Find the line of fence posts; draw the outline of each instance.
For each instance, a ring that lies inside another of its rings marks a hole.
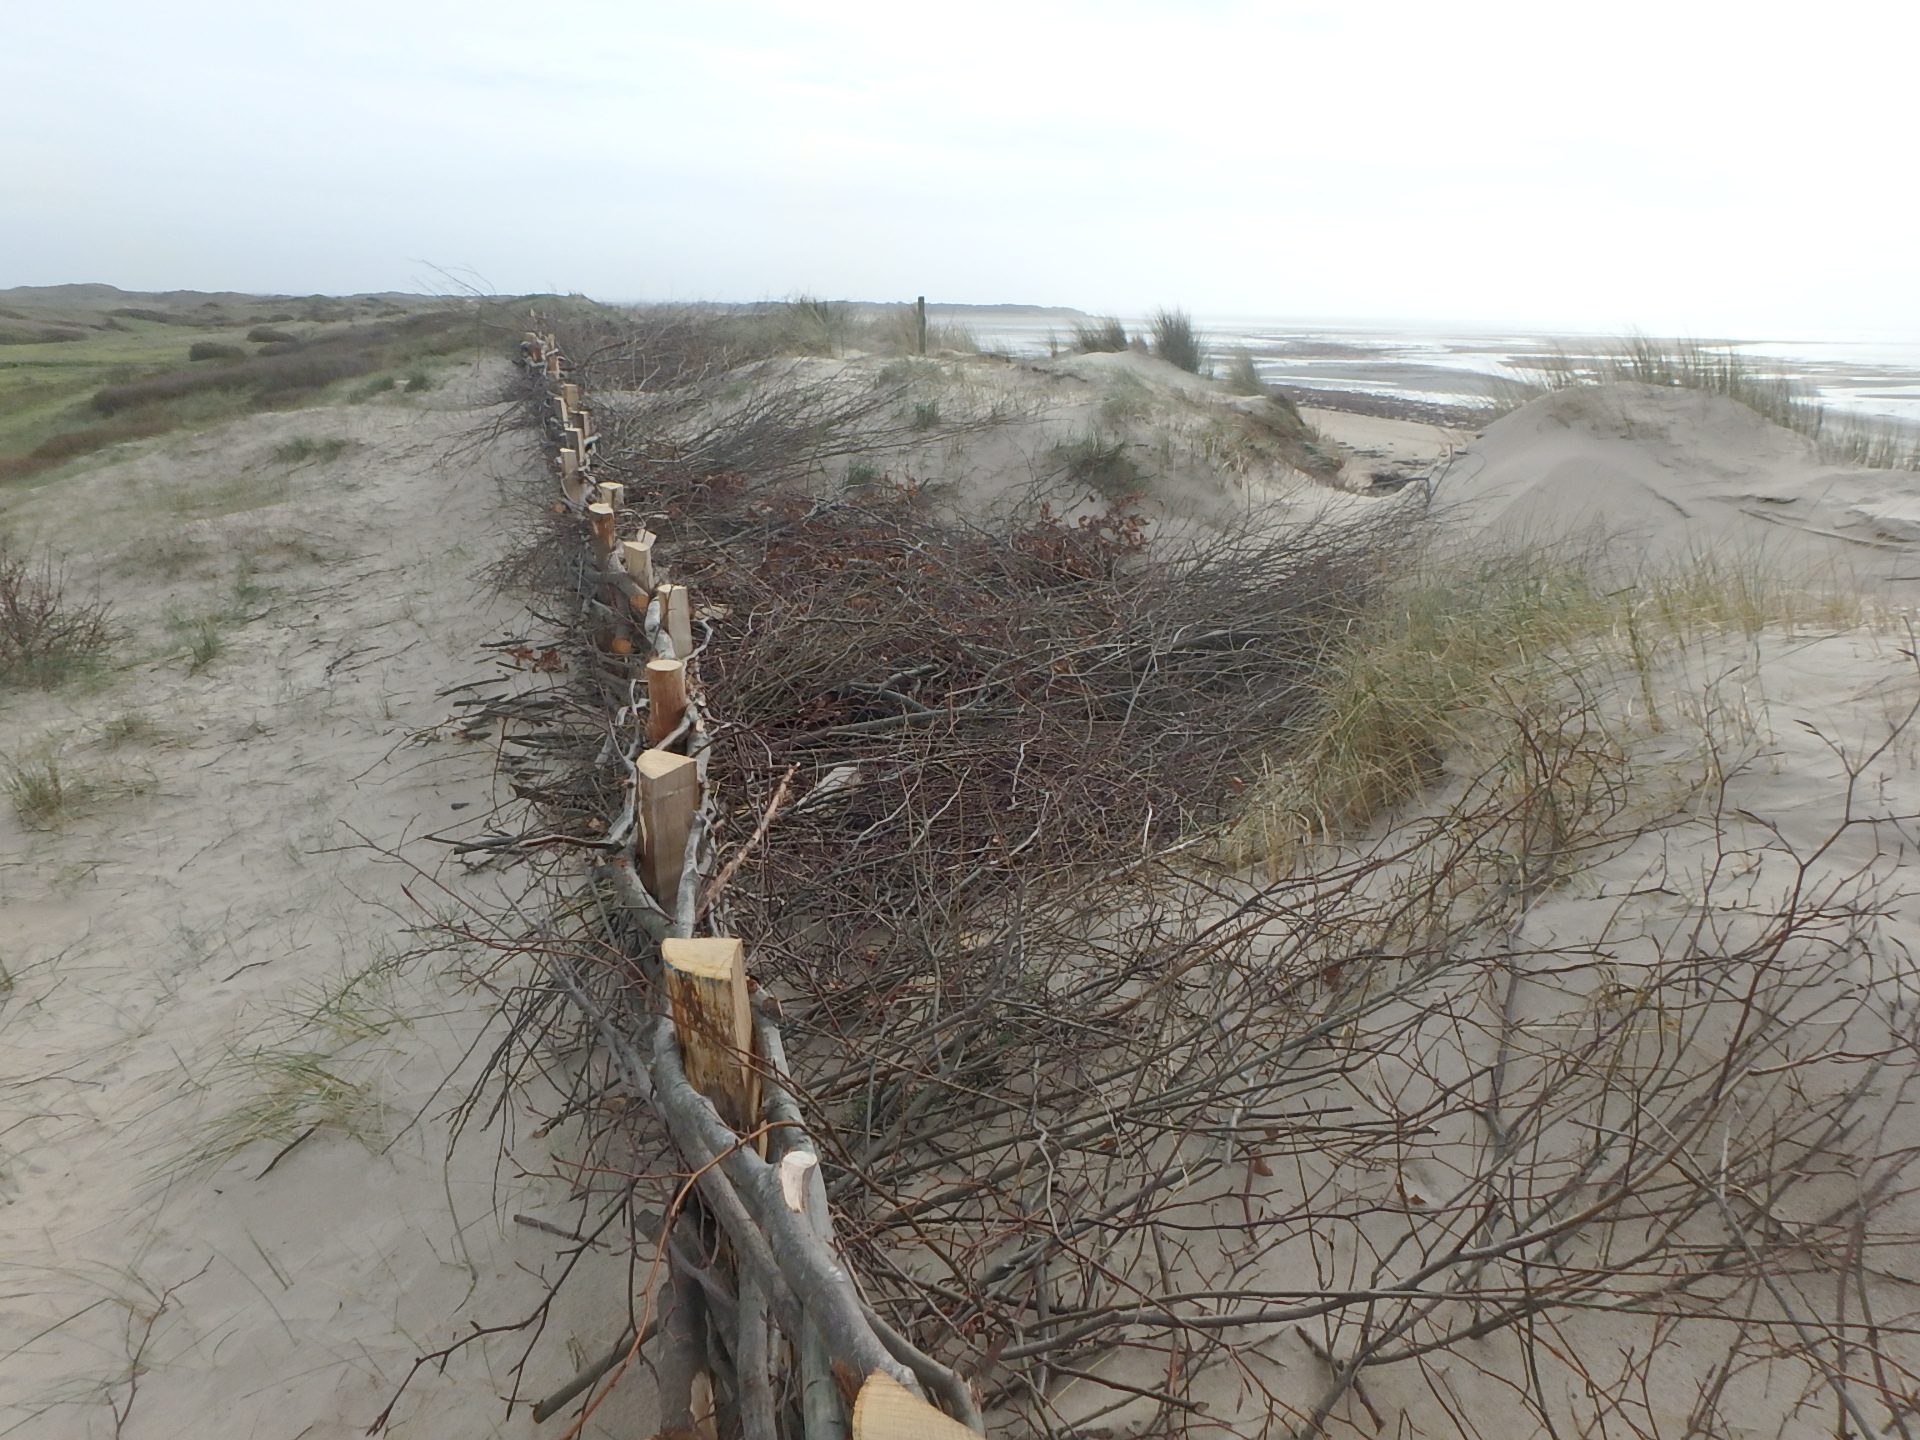
[[[545,378],[558,442],[555,462],[565,505],[584,519],[596,573],[593,637],[602,662],[643,683],[645,747],[628,762],[635,823],[633,850],[613,872],[644,895],[628,895],[653,911],[670,1040],[654,1042],[655,1094],[669,1097],[686,1085],[712,1108],[670,1127],[694,1166],[717,1163],[735,1187],[715,1207],[726,1240],[716,1261],[739,1315],[754,1298],[790,1337],[800,1369],[805,1440],[976,1440],[983,1428],[969,1386],[895,1333],[857,1295],[836,1251],[817,1158],[788,1084],[779,1029],[753,1006],[746,946],[738,937],[692,934],[700,914],[698,858],[705,828],[707,736],[699,705],[691,593],[658,573],[654,534],[626,519],[626,487],[594,480],[595,420],[553,334],[528,333],[520,347],[525,366]],[[718,1434],[712,1380],[698,1345],[681,1396],[669,1396],[671,1363],[662,1363],[662,1429],[680,1425],[710,1437]],[[732,1420],[745,1440],[774,1440],[770,1388],[756,1397],[747,1372],[768,1352],[762,1332],[732,1336],[740,1391]],[[672,1300],[697,1313],[721,1313],[702,1291],[699,1266],[690,1260],[690,1273],[676,1266]],[[925,299],[916,305],[918,349],[926,351]],[[690,1326],[685,1315],[658,1327],[668,1337]],[[573,1390],[536,1408],[536,1419],[572,1397]],[[928,1403],[922,1391],[933,1391],[960,1420]],[[705,1412],[690,1397],[705,1392]]]

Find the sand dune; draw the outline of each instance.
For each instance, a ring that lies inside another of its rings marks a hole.
[[[527,463],[517,440],[448,459],[449,446],[484,421],[499,371],[484,366],[421,405],[365,405],[263,417],[174,442],[15,502],[9,527],[49,537],[113,599],[132,659],[91,687],[8,699],[4,751],[49,756],[95,793],[51,829],[0,814],[0,958],[10,979],[1,1000],[0,1434],[43,1437],[348,1437],[365,1431],[418,1354],[448,1342],[468,1301],[483,1325],[510,1319],[562,1242],[510,1220],[565,1198],[565,1182],[498,1174],[490,1142],[447,1157],[447,1112],[491,1004],[464,983],[458,952],[401,962],[432,914],[497,888],[491,874],[463,875],[425,834],[487,810],[494,795],[491,747],[458,738],[444,690],[498,672],[480,643],[512,633],[522,617],[478,578],[502,541],[497,478]],[[532,1434],[530,1420],[504,1421],[506,1344],[420,1379],[394,1433],[446,1437]],[[624,1264],[556,1319],[560,1370],[574,1325],[581,1349],[605,1349],[623,1311]],[[179,619],[212,615],[224,648],[197,668]],[[320,458],[279,460],[300,439]]]
[[[1562,536],[1593,530],[1614,537],[1649,559],[1719,548],[1771,556],[1782,565],[1879,581],[1920,576],[1907,552],[1920,538],[1920,482],[1911,472],[1845,468],[1822,462],[1812,443],[1731,400],[1699,392],[1631,384],[1562,389],[1498,421],[1441,469],[1433,486],[1436,500],[1464,520],[1519,535]]]

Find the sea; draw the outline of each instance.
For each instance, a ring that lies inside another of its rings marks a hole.
[[[1437,405],[1474,408],[1510,399],[1516,382],[1524,384],[1557,355],[1576,359],[1604,352],[1618,336],[1369,323],[1310,322],[1266,317],[1196,315],[1193,321],[1216,364],[1228,364],[1239,351],[1249,354],[1262,378],[1300,392],[1321,390],[1365,393]],[[1882,334],[1829,336],[1694,337],[1702,343],[1731,348],[1765,372],[1786,375],[1834,412],[1892,419],[1920,428],[1920,336]],[[957,309],[946,318],[967,325],[984,348],[1022,356],[1043,356],[1071,345],[1072,320],[1058,314],[1038,316],[963,314]],[[1146,317],[1121,317],[1132,334],[1146,329]]]

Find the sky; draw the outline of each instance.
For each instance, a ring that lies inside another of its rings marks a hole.
[[[1059,304],[1122,315],[1174,304],[1197,313],[1722,334],[1920,336],[1920,188],[1912,185],[1920,5],[1869,0],[1608,0],[1608,4],[1493,0],[1167,0],[972,0],[956,5],[848,0],[576,0],[562,6],[479,0],[0,0],[0,286],[103,280],[129,289],[227,289],[294,294],[473,287],[493,293],[578,292],[609,300],[744,300],[790,296]]]

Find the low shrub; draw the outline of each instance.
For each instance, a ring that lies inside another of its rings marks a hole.
[[[0,345],[20,345],[77,341],[85,338],[85,332],[76,329],[60,327],[36,327],[0,326]]]
[[[76,600],[67,594],[64,574],[48,559],[32,560],[0,540],[0,681],[48,686],[101,657],[112,639],[105,602]]]
[[[260,325],[249,330],[246,338],[251,342],[266,344],[298,345],[298,340],[294,335],[274,328],[268,325]]]
[[[335,437],[318,440],[303,436],[294,438],[275,447],[272,454],[274,460],[282,464],[323,463],[338,458],[352,443],[343,438]]]
[[[194,343],[189,350],[188,357],[190,362],[245,360],[247,354],[241,347],[218,342],[203,341]]]
[[[165,421],[141,419],[105,423],[55,435],[40,443],[31,453],[34,458],[57,462],[92,452],[111,445],[154,436],[165,432],[170,426]]]

